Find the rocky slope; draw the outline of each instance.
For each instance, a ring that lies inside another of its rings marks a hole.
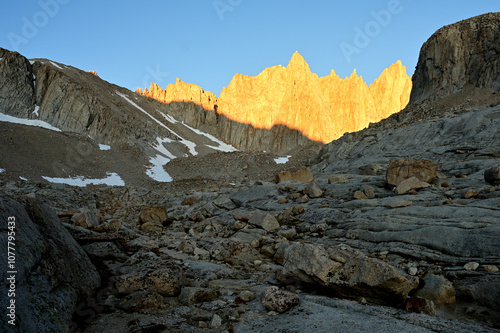
[[[219,151],[236,151],[234,147],[226,144],[214,136],[191,127],[178,120],[178,114],[193,114],[203,116],[202,108],[190,102],[167,105],[156,102],[109,83],[91,73],[43,59],[29,60],[17,53],[0,48],[0,124],[2,128],[0,168],[4,169],[13,178],[23,177],[35,181],[42,181],[44,177],[60,178],[65,177],[103,178],[107,174],[116,173],[130,184],[142,184],[151,180],[164,181],[169,177],[163,172],[163,165],[174,158],[207,154]],[[243,140],[255,140],[260,143],[287,148],[288,142],[281,143],[279,136],[272,135],[270,131],[260,130],[260,139],[251,136],[253,130],[247,125],[235,124],[228,120],[224,121],[213,117],[214,122],[224,123],[230,133],[236,128]],[[305,143],[310,141],[297,134],[298,141]],[[23,123],[16,126],[12,122]],[[17,167],[22,160],[21,168]],[[38,127],[24,125],[31,124]],[[51,129],[42,129],[38,126]]]
[[[174,84],[169,84],[164,91],[153,82],[149,89],[137,89],[138,93],[165,103],[176,101],[191,101],[218,115],[223,115],[237,123],[251,124],[254,128],[271,129],[278,124],[298,131],[311,140],[326,143],[338,138],[344,133],[356,131],[365,127],[371,122],[376,122],[404,108],[408,102],[411,89],[411,81],[406,73],[406,69],[399,61],[388,68],[368,87],[361,77],[354,72],[349,78],[342,79],[332,71],[330,75],[320,78],[310,70],[309,66],[300,54],[296,52],[286,67],[278,66],[267,68],[257,76],[253,77],[236,74],[228,86],[223,89],[219,98],[213,94],[193,84],[187,84],[179,80]],[[242,143],[233,141],[233,137],[225,135],[225,139],[238,146]]]

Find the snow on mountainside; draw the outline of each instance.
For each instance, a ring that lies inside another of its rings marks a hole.
[[[17,53],[0,48],[0,111],[0,128],[7,129],[12,127],[12,123],[35,126],[73,135],[80,135],[86,137],[97,155],[123,154],[141,165],[141,174],[159,182],[171,181],[172,179],[164,169],[164,165],[175,158],[209,154],[218,151],[238,151],[233,147],[226,144],[213,135],[187,125],[172,115],[170,106],[161,104],[120,87],[111,84],[94,75],[72,67],[42,59],[29,60]],[[49,153],[53,158],[47,161],[38,159],[27,162],[25,166],[26,172],[36,179],[104,179],[107,175],[116,173],[116,169],[103,168],[114,163],[99,156],[103,169],[83,173],[82,165],[90,153],[86,151],[82,153],[79,140],[72,140],[68,147],[61,147],[62,151]],[[13,151],[14,145],[2,141],[3,151],[7,154],[19,154],[23,151]],[[5,158],[0,161],[0,166],[8,171],[15,169],[15,165],[8,165],[9,158]],[[75,152],[81,163],[67,162]],[[50,169],[49,173],[44,174],[35,171],[43,169]],[[50,163],[50,168],[41,167],[39,163]],[[129,181],[140,176],[128,176]],[[54,136],[43,131],[43,136]],[[24,129],[25,132],[31,134],[29,129]],[[59,168],[53,165],[60,164]]]

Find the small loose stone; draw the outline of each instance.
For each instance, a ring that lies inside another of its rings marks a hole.
[[[475,262],[471,262],[467,263],[462,267],[468,271],[474,271],[479,267],[479,263]]]
[[[412,267],[408,268],[408,273],[413,276],[415,276],[418,272],[418,271],[417,267]]]
[[[484,265],[483,267],[487,272],[494,273],[499,271],[499,268],[497,266],[493,265]]]

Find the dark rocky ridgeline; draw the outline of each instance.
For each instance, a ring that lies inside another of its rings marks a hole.
[[[320,154],[305,168],[277,175],[278,184],[250,176],[247,181],[215,186],[198,177],[162,186],[140,187],[96,187],[79,189],[58,185],[42,185],[25,182],[0,182],[2,192],[15,197],[39,197],[55,210],[63,224],[88,255],[100,273],[103,286],[110,286],[109,291],[93,297],[95,318],[83,317],[84,332],[303,332],[312,330],[322,332],[500,332],[500,276],[500,190],[498,186],[500,159],[500,108],[497,95],[489,88],[463,89],[434,102],[415,103],[400,114],[360,132],[349,134],[323,148]],[[464,35],[473,34],[479,16],[456,26]],[[55,289],[35,296],[40,299],[50,298]],[[224,165],[231,165],[230,154],[224,156]],[[242,168],[224,171],[240,173]]]

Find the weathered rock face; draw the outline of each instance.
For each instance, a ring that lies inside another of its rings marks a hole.
[[[15,237],[10,246],[15,248],[15,266],[12,270],[16,270],[14,285],[15,296],[8,299],[7,290],[0,295],[0,302],[5,310],[9,301],[15,299],[15,326],[10,326],[10,332],[67,332],[72,326],[72,316],[75,310],[81,308],[77,302],[85,302],[87,297],[91,297],[100,284],[100,277],[96,270],[85,253],[63,226],[53,211],[36,199],[28,199],[23,205],[5,196],[0,195],[0,221],[2,232],[0,236],[2,248],[7,249],[7,222],[11,216],[15,219]],[[2,269],[2,280],[7,282],[7,277],[13,276],[6,269]],[[8,327],[6,321],[2,327]]]
[[[185,273],[181,267],[172,260],[163,260],[158,257],[152,252],[138,252],[127,260],[120,268],[121,275],[116,278],[116,287],[119,292],[130,294],[137,291],[143,290],[152,292],[156,292],[165,296],[171,296],[179,294],[186,281]]]
[[[219,100],[213,93],[204,90],[197,85],[177,80],[176,84],[169,84],[165,90],[152,83],[149,89],[142,90],[137,88],[137,93],[144,96],[150,97],[165,104],[156,106],[160,109],[166,109],[167,113],[191,126],[213,135],[243,151],[265,151],[277,153],[285,153],[297,147],[309,144],[310,140],[298,130],[291,129],[284,124],[277,124],[268,128],[258,128],[246,123],[231,120],[228,116],[221,112]]]
[[[12,52],[0,48],[0,87],[0,112],[17,117],[44,121],[64,131],[82,133],[89,136],[102,143],[113,144],[136,144],[143,148],[147,146],[158,136],[173,139],[177,137],[170,132],[158,125],[150,118],[124,99],[120,94],[127,95],[127,90],[110,84],[95,75],[67,66],[58,64],[45,59],[28,60],[17,52]],[[143,108],[151,110],[149,106],[139,102]],[[155,127],[155,131],[150,130]]]
[[[428,41],[421,48],[419,59],[413,78],[413,88],[410,99],[411,103],[427,100],[436,100],[461,90],[468,85],[481,88],[489,88],[500,91],[500,45],[498,41],[500,37],[500,31],[498,27],[500,20],[500,13],[489,13],[443,27],[430,37]]]
[[[299,298],[294,294],[290,292],[281,290],[280,291],[278,287],[274,286],[270,287],[263,291],[260,297],[262,305],[268,310],[277,312],[282,313],[286,311],[299,303]]]
[[[292,57],[287,67],[280,65],[268,68],[255,77],[236,74],[228,86],[223,89],[218,100],[213,93],[204,91],[200,87],[177,80],[176,85],[170,84],[164,91],[153,83],[149,90],[137,89],[137,93],[154,98],[165,103],[184,101],[190,101],[238,123],[249,124],[255,128],[271,130],[274,126],[283,125],[290,129],[298,131],[310,140],[324,142],[329,142],[339,137],[344,133],[359,130],[365,127],[371,122],[376,122],[404,108],[408,102],[412,83],[406,73],[406,69],[399,61],[384,71],[378,79],[368,87],[361,77],[354,72],[349,78],[341,79],[333,70],[330,75],[320,78],[310,70],[309,66],[297,51]]]
[[[17,110],[24,110],[24,116],[28,116],[31,110],[33,112],[36,102],[34,92],[35,88],[33,84],[34,74],[31,65],[28,60],[20,55],[16,52],[8,52],[7,50],[0,48],[0,71],[2,78],[0,86],[0,110],[4,110],[5,113],[9,114]]]
[[[417,287],[419,281],[400,272],[395,268],[379,260],[367,257],[360,252],[345,245],[330,247],[308,244],[292,244],[285,251],[283,268],[280,275],[280,280],[295,279],[308,283],[316,283],[331,289],[339,295],[351,297],[356,296],[365,297],[373,302],[394,305],[405,300],[411,290]]]
[[[423,182],[430,183],[436,176],[438,170],[438,166],[433,162],[429,160],[403,159],[397,160],[391,160],[387,169],[386,176],[386,180],[388,185],[393,186],[398,186],[403,181],[414,177]]]
[[[178,102],[190,102],[201,106],[207,110],[213,110],[217,111],[217,106],[218,100],[215,94],[211,92],[203,90],[202,88],[194,84],[184,82],[179,79],[177,79],[175,84],[169,84],[164,90],[155,83],[151,83],[149,90],[145,88],[143,93],[141,89],[137,89],[138,93],[152,98],[165,103]]]

